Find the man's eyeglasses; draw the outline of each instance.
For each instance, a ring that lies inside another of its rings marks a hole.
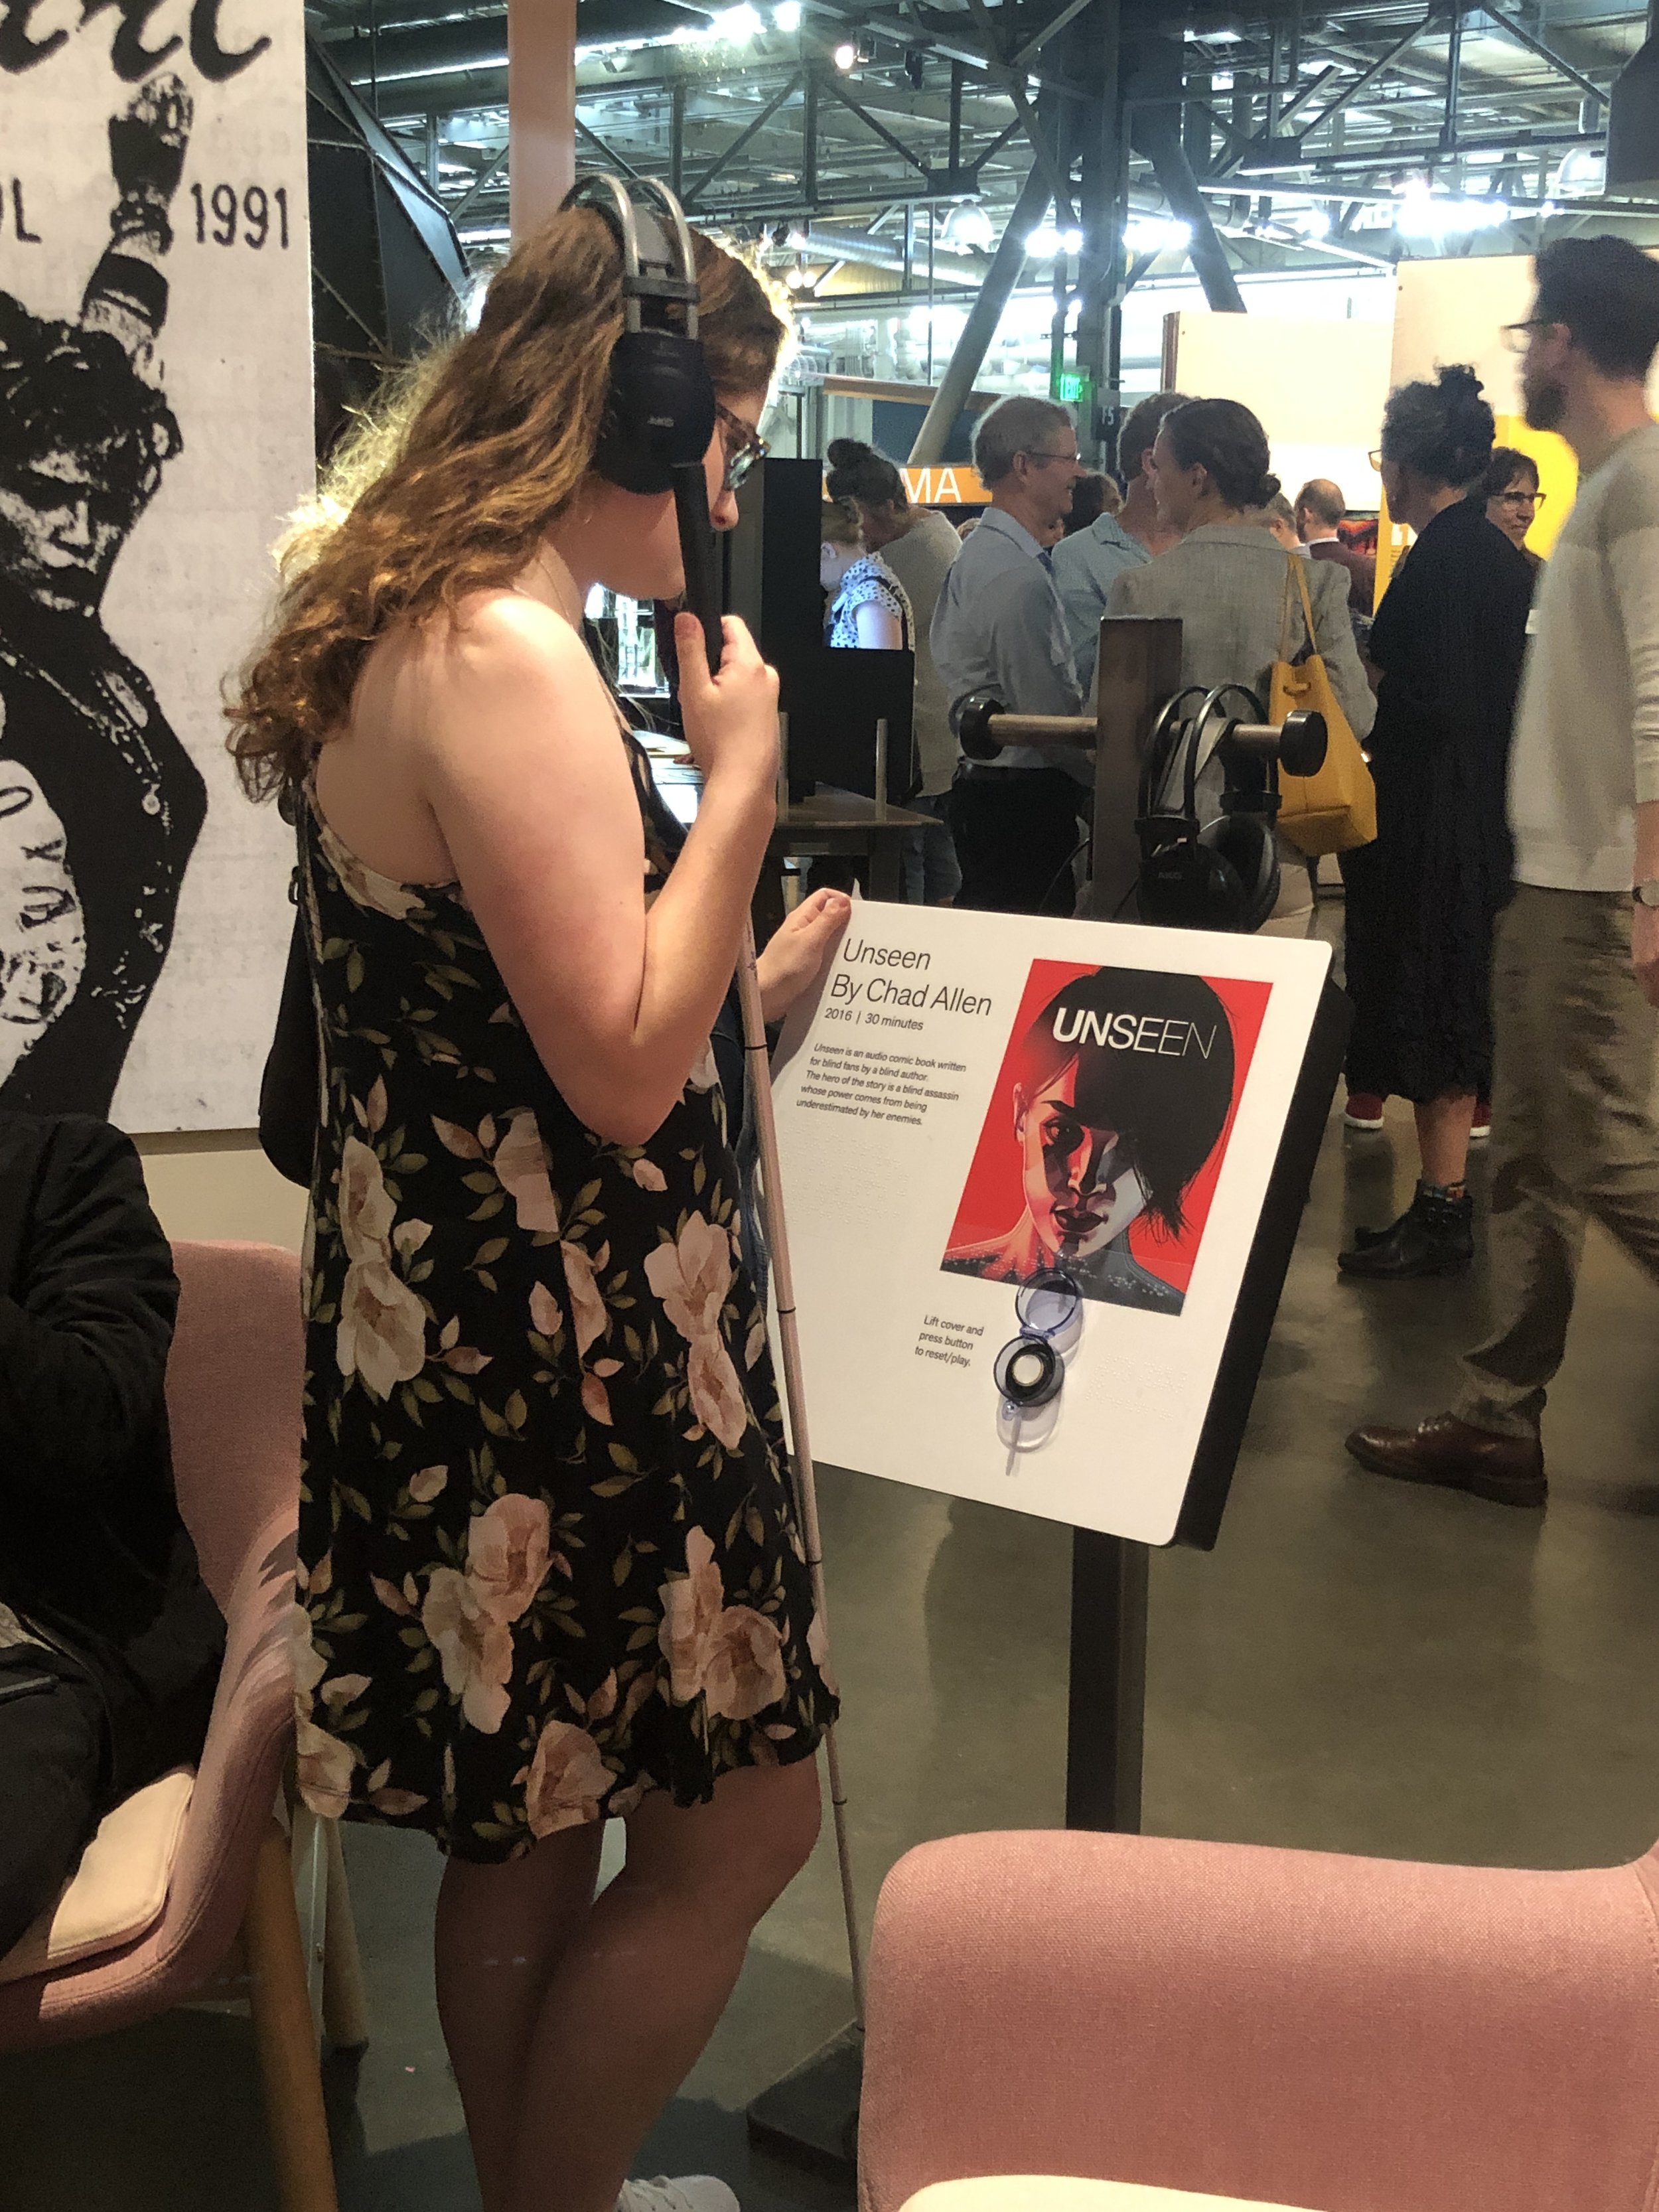
[[[1523,507],[1539,508],[1547,501],[1547,495],[1540,490],[1513,489],[1492,495],[1497,502],[1518,510]]]
[[[1534,331],[1557,327],[1553,321],[1547,319],[1534,319],[1503,326],[1500,335],[1506,349],[1517,355],[1526,353]]]
[[[735,493],[757,463],[767,458],[770,447],[754,428],[720,403],[716,402],[716,415],[727,434],[724,489]]]
[[[1022,449],[1027,458],[1041,464],[1063,463],[1075,467],[1080,464],[1081,455],[1075,451],[1070,453],[1058,453],[1046,452],[1041,449]]]

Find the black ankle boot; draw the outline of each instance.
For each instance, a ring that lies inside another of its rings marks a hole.
[[[1466,1192],[1454,1198],[1419,1182],[1411,1207],[1385,1231],[1358,1231],[1354,1247],[1339,1255],[1339,1268],[1348,1275],[1376,1279],[1401,1279],[1454,1275],[1466,1272],[1473,1260],[1473,1200]]]

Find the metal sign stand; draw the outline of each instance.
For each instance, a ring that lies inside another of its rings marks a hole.
[[[1075,1528],[1073,1540],[1065,1825],[1067,1829],[1133,1834],[1140,1832],[1150,1553],[1146,1545],[1093,1530]],[[1189,1540],[1209,1545],[1265,1346],[1338,1073],[1347,1024],[1346,1004],[1328,987],[1326,1004],[1310,1038],[1227,1351],[1233,1371],[1218,1390],[1200,1452],[1212,1482],[1221,1459],[1221,1486],[1196,1518]],[[1105,621],[1101,641],[1092,894],[1093,918],[1119,919],[1135,880],[1139,856],[1133,836],[1134,794],[1147,735],[1158,708],[1179,684],[1181,623],[1162,621]],[[844,2173],[855,2170],[863,2036],[856,2021],[749,2105],[750,2137],[768,2149]],[[759,1082],[769,1082],[764,1056],[750,1060]],[[1076,729],[1047,733],[1076,741]]]

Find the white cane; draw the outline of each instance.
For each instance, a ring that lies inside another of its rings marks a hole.
[[[796,1311],[783,1203],[766,1030],[757,974],[752,924],[745,927],[738,976],[749,1097],[754,1112],[760,1170],[760,1195],[775,1298],[780,1346],[793,1450],[798,1506],[817,1617],[828,1646],[828,1620],[814,1467],[809,1439]],[[865,2018],[865,1987],[847,1826],[847,1804],[835,1727],[826,1731],[824,1744],[857,2021],[862,2030]]]
[[[828,1651],[828,1620],[815,1477],[808,1434],[795,1306],[782,1200],[765,1024],[757,969],[753,927],[746,923],[738,971],[744,1049],[759,1154],[762,1205],[775,1291],[785,1387],[793,1443],[798,1508],[817,1621]],[[699,619],[710,672],[718,673],[723,655],[719,585],[702,460],[675,464],[672,473],[688,609]],[[847,1833],[846,1800],[834,1727],[826,1731],[825,1748],[857,2021],[861,2031],[865,2015],[865,1987]]]

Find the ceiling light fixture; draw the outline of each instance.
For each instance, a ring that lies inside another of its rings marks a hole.
[[[1190,243],[1191,229],[1188,223],[1173,218],[1152,215],[1135,215],[1126,223],[1123,234],[1124,245],[1133,253],[1156,253],[1184,248]]]
[[[801,27],[803,9],[799,0],[781,0],[781,3],[773,9],[773,22],[778,31],[787,35],[796,33]]]
[[[849,72],[856,66],[859,58],[857,45],[850,41],[842,41],[834,48],[832,57],[836,68],[843,72]]]

